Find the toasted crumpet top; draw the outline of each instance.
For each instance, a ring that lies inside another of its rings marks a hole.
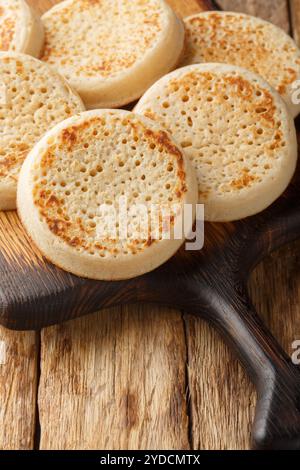
[[[225,63],[240,66],[257,73],[267,80],[285,99],[295,117],[300,111],[300,106],[292,104],[291,97],[293,91],[291,86],[300,76],[300,52],[292,38],[279,28],[268,22],[245,14],[229,12],[205,12],[186,18],[185,22],[187,33],[187,45],[186,54],[182,65],[186,65],[203,62],[210,62]]]
[[[170,209],[172,226],[176,214],[185,202],[196,203],[197,195],[196,179],[193,171],[182,152],[165,131],[159,129],[152,121],[125,111],[96,110],[81,114],[62,123],[48,133],[31,153],[25,163],[20,176],[18,206],[23,221],[33,239],[48,258],[61,267],[76,274],[97,279],[112,279],[133,277],[153,269],[168,259],[182,244],[183,240],[163,240],[164,217],[157,217],[157,226],[151,225],[151,207]],[[126,197],[128,210],[134,205],[144,204],[149,222],[147,233],[141,227],[139,218],[128,215],[128,237],[110,231],[109,220],[105,218],[106,210],[115,210],[118,218],[120,211],[120,197]],[[158,230],[158,237],[153,237],[153,230]],[[107,206],[103,213],[102,204]],[[171,209],[176,205],[176,210]]]
[[[217,221],[233,220],[251,215],[263,209],[273,202],[283,191],[289,182],[295,169],[297,154],[297,148],[294,123],[280,97],[263,79],[244,69],[223,64],[200,64],[182,68],[163,78],[147,91],[136,107],[135,111],[155,120],[166,128],[181,145],[197,170],[199,186],[199,202],[206,203],[206,220]]]
[[[103,107],[103,103],[112,105],[113,100],[119,105],[127,103],[131,100],[140,96],[150,83],[143,82],[151,79],[151,84],[158,78],[175,66],[183,49],[184,33],[183,25],[163,0],[67,0],[50,9],[42,18],[45,28],[46,36],[43,60],[56,67],[70,82],[78,90],[88,107]],[[110,104],[106,95],[107,90],[101,88],[113,79],[118,88],[118,80],[125,75],[129,81],[133,80],[131,73],[136,72],[138,68],[143,66],[143,72],[133,90],[127,91],[116,89],[114,97],[110,97]],[[151,54],[160,53],[157,57]],[[91,96],[93,91],[97,96]],[[97,89],[92,91],[86,88]],[[139,90],[142,85],[143,89]]]
[[[0,50],[5,51],[12,51],[26,53],[34,55],[38,55],[41,49],[43,38],[43,31],[42,24],[27,3],[23,0],[0,0]],[[36,45],[32,44],[32,40],[36,42]]]
[[[46,41],[43,59],[49,63],[61,67],[68,74],[70,78],[74,75],[80,77],[100,75],[104,78],[109,77],[121,71],[125,68],[129,68],[147,52],[149,47],[153,47],[157,40],[157,36],[163,28],[162,6],[160,1],[152,0],[115,1],[107,0],[77,0],[65,2],[64,8],[46,13],[43,19],[46,29]],[[99,21],[96,29],[91,26]]]
[[[44,133],[57,123],[73,114],[84,110],[83,104],[77,94],[72,91],[64,80],[45,64],[29,56],[10,52],[1,52],[0,57],[0,207],[4,209],[2,202],[6,195],[7,186],[11,186],[15,192],[19,171],[25,158],[31,149]]]

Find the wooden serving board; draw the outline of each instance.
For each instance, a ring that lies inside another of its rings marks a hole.
[[[105,307],[130,304],[151,303],[166,307],[172,307],[206,319],[224,336],[248,371],[258,391],[258,403],[252,437],[254,446],[258,448],[300,448],[300,372],[281,348],[258,316],[247,293],[247,280],[254,267],[270,252],[300,236],[300,168],[286,193],[271,208],[259,215],[240,222],[228,224],[207,224],[205,232],[205,248],[199,253],[181,251],[169,262],[152,273],[133,280],[120,282],[98,282],[82,279],[66,273],[47,263],[25,234],[16,213],[0,213],[0,323],[8,328],[18,330],[38,329],[82,316]],[[183,15],[192,13],[189,0],[179,0],[169,2]],[[205,1],[192,2],[194,11],[212,8],[212,3]],[[32,3],[46,9],[51,1],[42,1]]]

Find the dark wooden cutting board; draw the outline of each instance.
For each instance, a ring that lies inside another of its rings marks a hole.
[[[16,213],[0,213],[0,321],[2,325],[15,330],[37,329],[81,316],[105,307],[129,303],[148,302],[182,309],[189,313],[204,317],[218,329],[233,348],[247,369],[257,387],[259,399],[253,433],[253,444],[259,448],[300,448],[300,369],[293,365],[257,315],[247,293],[247,280],[252,270],[261,259],[278,247],[300,237],[300,168],[292,183],[284,195],[268,210],[254,217],[232,224],[205,224],[205,248],[200,252],[186,252],[182,249],[173,259],[155,271],[139,278],[120,282],[99,282],[82,279],[64,272],[47,262],[32,243],[24,231]],[[212,6],[209,2],[198,2],[207,8]]]

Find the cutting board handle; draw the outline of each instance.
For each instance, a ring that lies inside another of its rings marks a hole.
[[[207,319],[224,337],[226,341],[233,349],[247,370],[257,389],[258,399],[255,420],[252,433],[253,448],[258,449],[300,449],[300,368],[293,364],[291,360],[268,330],[257,313],[249,297],[245,286],[232,286],[232,291],[227,284],[226,295],[222,288],[217,296],[215,290],[207,300]],[[203,317],[203,312],[201,308],[201,317]]]

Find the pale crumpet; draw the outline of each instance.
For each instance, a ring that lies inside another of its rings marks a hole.
[[[197,180],[192,166],[180,148],[169,135],[152,121],[129,112],[120,110],[94,110],[73,117],[59,124],[45,135],[28,156],[22,168],[18,188],[18,211],[26,230],[47,259],[67,271],[83,277],[101,280],[114,280],[132,278],[153,270],[169,259],[183,244],[186,233],[192,230],[194,220],[192,216],[181,235],[175,237],[175,225],[183,214],[185,204],[189,204],[192,215],[197,201]]]
[[[293,117],[299,115],[300,109],[299,89],[300,84],[296,82],[300,79],[300,51],[293,39],[277,26],[258,18],[240,13],[213,11],[215,12],[205,12],[186,18],[185,23],[187,33],[186,40],[186,51],[182,66],[197,63],[213,62],[231,64],[245,68],[258,74],[271,84],[285,100]]]
[[[206,220],[222,222],[240,219],[260,212],[276,200],[287,187],[295,171],[297,158],[297,142],[294,122],[284,102],[278,93],[259,76],[239,67],[222,64],[201,64],[184,67],[164,77],[148,90],[137,105],[134,111],[154,120],[168,130],[175,139],[184,149],[197,171],[199,187],[199,202],[204,203]]]
[[[182,54],[185,34],[183,24],[164,0],[67,0],[60,3],[44,14],[42,18],[45,29],[45,49],[43,59],[65,76],[82,97],[88,109],[105,108],[117,108],[138,99],[149,86],[166,73],[175,68]]]
[[[44,30],[42,22],[36,12],[27,4],[25,0],[0,0],[0,51],[9,51],[25,53],[39,58],[44,44]]]
[[[18,176],[24,159],[35,144],[43,135],[47,131],[56,124],[66,118],[85,109],[80,97],[69,86],[65,80],[56,73],[46,64],[28,55],[11,52],[0,52],[0,210],[11,210],[16,208],[16,192]]]

